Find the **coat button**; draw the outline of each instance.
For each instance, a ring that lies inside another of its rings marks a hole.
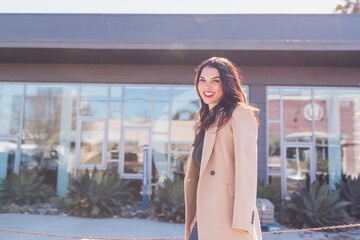
[[[215,171],[212,170],[210,173],[211,175],[215,175]]]

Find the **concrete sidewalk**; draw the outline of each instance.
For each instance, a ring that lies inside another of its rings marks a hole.
[[[25,231],[32,232],[87,237],[83,240],[93,237],[112,238],[155,238],[180,237],[184,237],[184,224],[174,223],[169,223],[140,219],[113,218],[107,219],[94,219],[65,216],[59,216],[20,214],[0,214],[0,228],[4,229]],[[341,235],[337,234],[333,236],[321,232],[317,233],[301,234],[297,233],[287,234],[281,234],[263,235],[263,240],[295,240],[316,239],[320,240],[337,239],[356,240],[360,239],[360,230],[357,231],[344,233],[346,235]],[[5,232],[0,232],[0,240],[63,240],[72,238],[64,238],[45,236],[26,235],[22,234]],[[282,226],[280,230],[286,230]],[[218,239],[225,240],[227,239]]]

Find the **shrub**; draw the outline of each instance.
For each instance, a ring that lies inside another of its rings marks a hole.
[[[184,222],[185,216],[184,188],[183,180],[177,178],[173,181],[168,178],[166,178],[163,186],[159,186],[155,192],[155,197],[152,204],[155,208],[155,212],[158,216],[160,221],[179,222]]]
[[[343,176],[343,178],[341,182],[337,184],[336,183],[336,187],[340,189],[340,198],[344,200],[349,202],[351,203],[347,206],[347,210],[350,215],[351,216],[360,219],[360,178],[351,179],[351,177],[349,176]]]
[[[275,208],[276,212],[277,211],[281,208],[281,197],[278,191],[274,188],[272,184],[269,184],[265,185],[264,181],[258,180],[257,191],[257,198],[264,198],[270,200],[273,204]]]
[[[99,171],[95,168],[90,176],[89,172],[86,168],[85,174],[73,180],[72,184],[68,189],[69,191],[66,197],[63,201],[63,207],[70,212],[69,214],[77,216],[94,218],[109,217],[120,213],[122,204],[131,202],[132,198],[131,190],[128,186],[130,181],[126,180],[120,179],[118,174],[115,172],[103,171]]]
[[[20,205],[27,205],[44,202],[48,201],[50,197],[55,196],[55,193],[52,187],[48,185],[42,183],[44,178],[44,177],[39,175],[36,169],[31,170],[25,169],[21,169],[18,175],[13,173],[12,173],[5,179],[1,180],[0,187],[0,191],[1,199],[4,204],[13,203]]]
[[[290,202],[285,207],[285,211],[282,222],[291,227],[301,228],[331,226],[345,223],[343,221],[348,215],[345,209],[349,202],[340,200],[339,193],[340,195],[340,189],[331,192],[329,186],[326,182],[320,185],[318,179],[311,184],[310,189],[301,184],[299,186],[299,193],[294,192],[290,194],[291,198]]]

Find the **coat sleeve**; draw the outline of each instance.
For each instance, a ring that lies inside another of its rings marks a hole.
[[[245,107],[237,107],[234,111],[232,117],[232,124],[234,141],[235,161],[235,194],[232,227],[238,230],[250,233],[254,230],[254,219],[256,203],[257,183],[257,139],[258,131],[257,122],[254,115],[251,110]]]

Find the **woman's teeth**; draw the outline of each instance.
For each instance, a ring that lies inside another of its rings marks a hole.
[[[204,92],[204,94],[206,97],[210,97],[214,95],[216,93],[212,92]]]

